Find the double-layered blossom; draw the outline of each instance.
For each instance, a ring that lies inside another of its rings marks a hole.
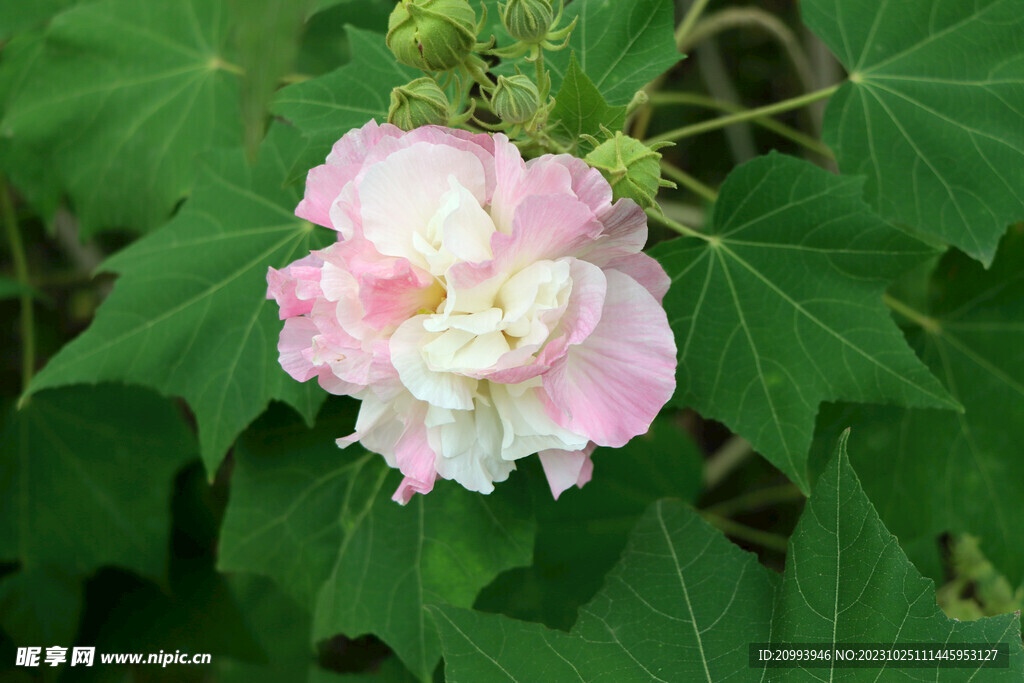
[[[316,378],[327,392],[356,396],[362,401],[354,433],[337,441],[343,447],[358,440],[405,475],[393,498],[405,504],[415,492],[428,493],[438,476],[487,494],[508,477],[518,459],[538,452],[554,495],[590,480],[594,445],[618,447],[645,431],[674,391],[675,345],[661,302],[670,282],[658,263],[640,251],[648,238],[645,213],[628,198],[612,203],[612,190],[600,173],[570,155],[546,155],[526,163],[507,138],[431,126],[408,131],[372,122],[338,140],[324,165],[311,169],[297,216],[338,231],[339,241],[268,275],[268,297],[276,299],[284,324],[278,348],[282,367],[299,382]]]

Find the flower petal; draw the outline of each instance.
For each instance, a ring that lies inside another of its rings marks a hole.
[[[539,457],[555,501],[566,490],[574,485],[581,488],[590,481],[593,470],[593,463],[590,456],[596,446],[592,442],[582,450],[571,451],[551,449],[539,452]]]
[[[551,370],[543,376],[549,414],[562,426],[588,437],[599,446],[621,447],[633,437],[646,432],[654,418],[675,390],[676,346],[663,309],[645,288],[627,275],[611,269],[606,274],[608,286],[600,322],[591,334],[580,344],[569,347],[566,355],[554,363]]]
[[[428,316],[418,315],[406,321],[392,334],[389,345],[392,363],[397,371],[402,382],[416,398],[436,406],[456,410],[471,410],[473,406],[473,396],[478,380],[448,372],[441,372],[430,369],[424,357],[423,348],[438,335],[426,331],[422,325]]]
[[[358,186],[363,235],[373,243],[381,254],[405,258],[419,267],[429,270],[429,266],[422,254],[415,246],[413,235],[426,239],[430,222],[441,206],[442,198],[450,188],[448,179],[451,175],[483,205],[486,199],[484,167],[474,154],[447,146],[433,145],[423,142],[400,150],[367,169]]]

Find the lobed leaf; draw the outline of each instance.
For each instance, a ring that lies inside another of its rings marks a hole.
[[[1024,11],[1019,0],[938,0],[931,2],[808,0],[800,5],[807,25],[822,38],[849,71],[849,80],[831,100],[826,113],[824,139],[836,152],[842,173],[866,175],[865,191],[869,200],[886,218],[943,239],[989,265],[1007,225],[1024,217],[1024,144],[1020,123],[1024,113]]]
[[[53,357],[32,382],[28,392],[81,382],[124,381],[151,387],[165,394],[183,396],[197,416],[202,459],[211,477],[238,434],[274,399],[284,400],[311,420],[325,395],[317,386],[296,383],[278,366],[275,348],[282,323],[265,299],[267,266],[281,267],[328,242],[334,235],[294,216],[293,211],[300,198],[298,189],[280,187],[299,136],[284,126],[276,126],[261,147],[259,163],[249,168],[242,151],[212,155],[203,163],[194,195],[172,222],[109,259],[102,267],[122,274],[109,297],[104,301],[90,327]]]
[[[236,143],[240,138],[237,79],[226,62],[225,44],[230,28],[225,0],[105,0],[81,4],[56,16],[49,24],[41,52],[17,97],[10,102],[0,125],[0,133],[45,153],[50,173],[68,190],[85,235],[110,227],[149,230],[164,222],[177,202],[192,189],[194,155],[213,146]]]
[[[352,58],[350,62],[338,69],[322,76],[286,87],[279,91],[272,105],[272,111],[290,121],[307,139],[305,150],[289,170],[288,182],[302,178],[311,167],[322,163],[334,142],[350,129],[362,126],[372,118],[381,123],[386,122],[391,90],[423,74],[419,71],[399,64],[387,48],[382,35],[348,26],[346,32],[351,46]]]
[[[672,501],[656,501],[636,527],[622,559],[595,600],[581,610],[579,621],[569,634],[534,624],[443,605],[430,607],[444,645],[447,680],[713,681],[728,680],[883,680],[894,667],[834,668],[834,660],[819,668],[808,666],[766,669],[749,666],[749,643],[843,645],[851,643],[948,643],[951,647],[979,643],[1006,643],[1010,651],[1010,667],[985,669],[985,680],[1018,680],[1024,669],[1018,614],[965,622],[946,619],[935,602],[934,584],[918,575],[869,503],[847,459],[844,439],[817,484],[791,540],[786,570],[782,579],[706,525],[693,510]],[[899,677],[910,680],[962,680],[980,673],[979,668],[899,668]]]
[[[979,537],[986,556],[1016,586],[1024,579],[1024,506],[1024,460],[1020,458],[1024,432],[1020,406],[1024,397],[1024,271],[1024,233],[1016,227],[1003,240],[997,258],[989,272],[961,253],[951,252],[941,262],[932,279],[931,306],[907,331],[913,346],[966,409],[959,415],[929,410],[900,410],[870,406],[835,406],[823,412],[822,425],[853,426],[852,440],[856,447],[853,459],[868,493],[886,524],[906,542],[927,539],[933,549],[935,537],[944,532],[967,532]],[[828,439],[833,430],[827,428],[819,440]]]
[[[680,348],[675,401],[727,424],[806,491],[809,484],[805,467],[819,402],[841,398],[944,408],[959,407],[907,346],[880,299],[890,279],[936,253],[928,247],[885,224],[861,200],[861,180],[833,175],[802,161],[773,153],[737,168],[723,185],[708,235],[675,239],[652,250],[674,282],[664,303]]]
[[[195,454],[192,437],[171,404],[146,390],[111,385],[96,387],[77,387],[37,394],[25,407],[8,415],[1,442],[4,447],[0,463],[0,558],[21,562],[27,581],[41,580],[41,565],[56,565],[66,574],[84,577],[102,565],[116,564],[159,579],[164,575],[167,556],[173,474]]]
[[[561,26],[567,26],[576,16],[580,19],[573,32],[567,49],[549,55],[546,62],[551,71],[553,86],[556,90],[568,72],[571,56],[574,52],[580,66],[610,105],[624,105],[629,103],[636,92],[681,59],[674,40],[674,3],[670,0],[637,0],[629,2],[611,2],[607,0],[577,0],[566,6]]]
[[[612,131],[621,130],[625,120],[626,106],[611,107],[580,67],[572,54],[567,71],[555,100],[555,104],[549,116],[551,123],[551,132],[554,137],[574,151],[581,145],[580,135],[585,135],[602,136],[602,127]]]
[[[441,655],[435,630],[423,610],[424,603],[441,601],[469,607],[479,590],[504,569],[531,561],[533,526],[526,506],[516,499],[515,484],[506,484],[487,497],[441,481],[429,496],[417,496],[405,508],[391,501],[389,495],[402,477],[375,454],[338,450],[332,439],[345,433],[337,419],[321,417],[313,433],[298,424],[270,431],[264,422],[240,441],[229,504],[221,536],[220,569],[266,574],[314,613],[312,638],[320,640],[342,633],[352,638],[370,632],[382,638],[420,679],[429,679]]]

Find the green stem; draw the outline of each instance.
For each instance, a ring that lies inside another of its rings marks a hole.
[[[918,325],[927,332],[937,335],[941,333],[941,326],[938,321],[923,314],[897,299],[887,294],[883,294],[883,302],[891,309]]]
[[[544,100],[546,95],[543,91],[545,69],[544,60],[544,50],[540,48],[535,62],[536,70],[536,83],[537,87],[541,92],[541,98],[540,107],[545,104]]]
[[[789,483],[782,485],[760,489],[711,505],[704,509],[705,512],[725,517],[730,517],[735,514],[752,510],[756,510],[772,504],[803,500],[804,495],[795,484]]]
[[[834,94],[841,87],[837,84],[817,91],[770,105],[744,111],[676,129],[653,137],[645,141],[646,144],[664,140],[677,140],[714,130],[799,108],[827,98]]]
[[[774,533],[753,528],[702,510],[701,515],[706,522],[729,536],[782,553],[786,553],[788,541],[784,536]]]
[[[651,208],[644,210],[648,217],[658,222],[683,236],[690,237],[695,237],[709,242],[713,240],[709,236],[702,234],[698,231],[674,220],[666,216],[663,213]]]
[[[714,36],[723,31],[736,28],[751,27],[760,29],[773,37],[787,55],[795,70],[804,90],[813,88],[813,75],[809,60],[804,52],[796,35],[787,25],[776,16],[758,7],[732,7],[717,12],[700,21],[677,47],[680,52],[686,52],[691,46]]]
[[[315,77],[309,74],[297,73],[290,73],[281,77],[280,81],[281,85],[287,85],[304,82]]]
[[[0,206],[12,252],[16,277],[26,291],[20,295],[20,324],[22,347],[22,394],[27,390],[33,376],[35,364],[35,343],[33,302],[26,255],[6,178],[0,175]]]
[[[740,436],[736,435],[727,440],[707,461],[705,465],[704,476],[705,485],[710,489],[715,487],[722,481],[740,464],[753,453],[752,445]]]
[[[685,15],[682,21],[675,32],[676,45],[683,44],[709,2],[709,0],[694,0],[694,1]]]
[[[665,175],[696,194],[711,202],[717,201],[717,192],[711,188],[684,171],[666,161],[662,160],[660,164],[662,170]]]
[[[665,105],[690,105],[723,111],[733,114],[748,111],[743,107],[703,95],[692,93],[658,93],[650,96],[650,104],[654,106]],[[751,122],[805,147],[811,151],[827,159],[835,159],[832,151],[825,145],[818,140],[771,118],[763,116],[751,120]]]

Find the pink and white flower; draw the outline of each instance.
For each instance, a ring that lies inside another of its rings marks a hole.
[[[647,237],[646,215],[631,199],[612,202],[611,188],[598,172],[570,155],[546,155],[526,163],[507,138],[429,126],[408,132],[372,122],[338,140],[324,164],[311,170],[296,215],[339,232],[339,241],[268,275],[268,298],[276,299],[285,322],[278,347],[282,367],[299,382],[315,377],[329,393],[352,395],[362,401],[355,433],[337,441],[343,447],[358,440],[405,475],[393,499],[405,504],[415,492],[428,493],[439,475],[486,494],[507,478],[518,459],[538,452],[554,496],[591,478],[594,445],[618,447],[645,431],[674,391],[676,347],[661,302],[670,282],[658,263],[641,252]]]

